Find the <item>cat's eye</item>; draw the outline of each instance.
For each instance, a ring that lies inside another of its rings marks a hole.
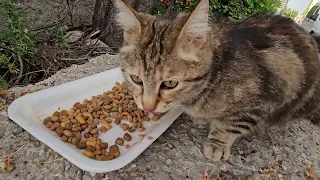
[[[164,89],[171,89],[175,88],[178,84],[178,82],[176,81],[164,81],[163,83],[162,81],[161,88]]]
[[[139,85],[142,85],[143,83],[142,79],[138,76],[134,75],[130,75],[131,78],[133,82]]]

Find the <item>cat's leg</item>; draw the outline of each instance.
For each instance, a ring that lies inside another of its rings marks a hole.
[[[236,118],[232,117],[221,120],[210,120],[211,124],[210,125],[210,130],[207,141],[204,144],[204,155],[208,158],[214,161],[228,160],[230,156],[230,150],[232,145],[237,138],[244,135],[249,133],[254,127],[258,123],[254,119],[249,117],[245,118]]]
[[[201,118],[197,118],[193,117],[191,118],[193,122],[193,123],[197,124],[204,125],[208,124],[209,120],[207,119]]]

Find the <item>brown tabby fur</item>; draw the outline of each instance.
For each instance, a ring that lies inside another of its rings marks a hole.
[[[262,13],[253,15],[242,21],[234,22],[227,20],[207,20],[212,31],[198,33],[196,27],[190,36],[183,32],[183,28],[190,25],[187,19],[198,18],[209,12],[205,9],[209,8],[208,0],[202,0],[198,6],[202,5],[202,9],[197,7],[193,14],[180,14],[170,19],[136,12],[121,1],[116,1],[121,13],[128,13],[119,18],[119,24],[123,26],[125,42],[121,54],[121,66],[128,88],[132,92],[139,107],[160,112],[164,112],[176,105],[180,106],[199,123],[210,122],[210,133],[204,145],[204,153],[206,157],[215,161],[228,159],[230,155],[230,147],[237,138],[254,130],[257,126],[274,124],[299,118],[311,118],[315,123],[319,121],[320,89],[319,82],[320,64],[317,45],[313,38],[298,26],[291,19],[269,13]],[[177,87],[169,90],[161,88],[161,83],[167,80],[173,80],[179,83]],[[140,77],[144,85],[139,85],[133,82],[130,77],[132,74]],[[126,26],[126,22],[135,21],[135,25]]]

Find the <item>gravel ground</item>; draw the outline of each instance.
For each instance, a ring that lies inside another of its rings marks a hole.
[[[68,179],[79,179],[88,180],[92,179],[129,180],[135,180],[154,179],[158,180],[181,179],[203,179],[206,171],[212,179],[278,179],[291,180],[320,179],[320,128],[306,120],[298,122],[295,122],[280,129],[274,129],[269,131],[270,137],[265,134],[241,139],[233,146],[232,155],[229,162],[212,163],[206,159],[202,153],[202,139],[204,139],[207,133],[206,127],[198,125],[194,125],[190,119],[185,115],[181,115],[170,128],[147,149],[133,162],[129,164],[125,167],[117,171],[101,174],[93,174],[83,171],[64,159],[57,153],[36,139],[31,135],[9,119],[6,111],[0,112],[0,155],[3,156],[11,154],[18,150],[22,145],[26,146],[13,156],[16,169],[9,173],[0,173],[0,179],[42,179],[57,179],[61,180]],[[9,91],[16,92],[28,89],[43,89],[104,71],[117,66],[119,61],[117,56],[104,55],[93,59],[89,62],[83,65],[71,67],[60,71],[55,75],[48,79],[35,85],[30,85],[26,87],[14,88]],[[41,165],[39,162],[48,162]]]

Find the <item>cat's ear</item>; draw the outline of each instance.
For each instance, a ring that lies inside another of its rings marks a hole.
[[[121,0],[115,0],[116,7],[118,8],[119,12],[117,15],[117,21],[124,31],[124,46],[134,46],[139,40],[141,33],[141,24],[137,18],[137,12]]]
[[[200,49],[206,41],[211,30],[209,23],[209,1],[207,0],[201,0],[197,6],[191,14],[186,22],[183,27],[177,39],[177,42],[178,54],[184,58],[190,59],[197,60],[196,55],[196,54]]]

